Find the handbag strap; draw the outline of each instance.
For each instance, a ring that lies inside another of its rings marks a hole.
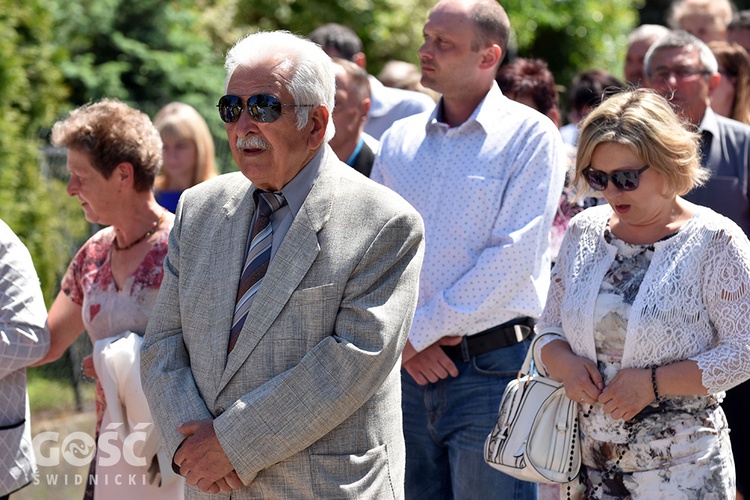
[[[534,336],[532,340],[521,368],[518,374],[518,378],[534,373],[534,374],[538,374],[534,357],[536,346],[540,339],[548,335],[564,336],[562,328],[556,327],[546,327]]]

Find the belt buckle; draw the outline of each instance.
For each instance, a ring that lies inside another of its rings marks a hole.
[[[464,362],[468,362],[472,359],[469,351],[468,341],[466,336],[463,336],[461,341],[458,345],[459,349],[460,348],[462,360]]]

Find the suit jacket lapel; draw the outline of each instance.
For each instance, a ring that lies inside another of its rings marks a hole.
[[[269,267],[260,288],[255,296],[246,321],[235,347],[229,356],[222,377],[219,389],[223,388],[243,364],[276,319],[303,278],[307,273],[320,251],[317,234],[329,218],[334,196],[335,178],[335,163],[339,161],[326,145],[327,150],[322,161],[320,172],[306,199],[291,225]],[[224,344],[226,354],[227,340]]]
[[[255,207],[253,198],[250,194],[254,188],[243,175],[239,187],[227,201],[222,208],[221,220],[217,224],[220,228],[219,236],[216,243],[227,247],[227,258],[221,259],[211,258],[210,262],[214,262],[221,267],[210,270],[220,283],[220,289],[212,299],[215,303],[216,311],[221,311],[216,320],[217,338],[207,343],[211,356],[214,373],[223,373],[227,360],[227,355],[229,336],[239,280],[245,256],[246,243]],[[214,394],[218,394],[220,380],[217,376]]]

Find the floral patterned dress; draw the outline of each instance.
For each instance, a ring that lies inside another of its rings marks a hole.
[[[98,232],[85,243],[75,256],[62,280],[61,289],[75,303],[82,307],[82,317],[85,328],[92,342],[122,334],[129,331],[140,335],[144,334],[163,276],[163,263],[166,255],[169,231],[162,231],[158,239],[133,273],[128,276],[120,289],[113,278],[111,266],[112,246],[115,236],[114,228],[108,227]],[[102,454],[97,452],[96,459],[92,462],[91,477],[87,483],[86,498],[113,500],[119,498],[141,498],[145,499],[182,498],[182,485],[172,488],[160,488],[149,482],[149,475],[141,468],[131,466],[124,459],[116,460],[116,464],[104,466],[101,462]],[[106,408],[106,403],[101,385],[97,382],[97,394],[96,407],[97,415],[96,436],[107,429],[108,422],[103,422]]]
[[[596,498],[626,498],[715,499],[734,498],[734,468],[726,419],[717,399],[713,396],[666,397],[648,406],[629,422],[612,419],[598,404],[592,407],[583,404],[579,414],[583,465],[573,497]],[[594,331],[598,366],[606,386],[620,370],[629,312],[649,267],[654,250],[653,245],[631,245],[617,238],[607,229],[605,239],[617,248],[617,255],[601,285],[595,306]]]

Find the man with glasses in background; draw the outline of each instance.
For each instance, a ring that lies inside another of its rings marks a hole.
[[[373,182],[339,160],[327,143],[335,133],[331,118],[335,92],[335,73],[331,59],[315,44],[287,32],[255,33],[237,43],[227,55],[226,95],[217,104],[239,172],[218,177],[184,192],[178,206],[161,288],[145,338],[142,353],[142,381],[157,428],[174,465],[187,480],[186,498],[209,498],[201,492],[233,491],[232,499],[403,498],[405,450],[401,422],[399,361],[415,309],[423,239],[422,221],[416,211],[395,193]]]
[[[684,197],[692,202],[709,207],[733,220],[748,234],[750,234],[750,181],[748,169],[750,164],[750,126],[718,115],[710,107],[711,94],[718,86],[721,78],[715,56],[704,42],[684,31],[673,31],[653,44],[645,57],[646,86],[655,90],[670,101],[677,113],[701,132],[702,165],[710,169],[713,175],[706,185],[691,192]]]
[[[702,136],[701,143],[702,165],[711,170],[711,177],[705,185],[690,192],[684,198],[694,203],[706,206],[731,219],[741,227],[746,235],[750,235],[750,126],[716,114],[710,107],[710,95],[717,87],[722,77],[718,71],[718,64],[712,52],[704,42],[684,31],[673,31],[653,44],[645,56],[646,86],[654,89],[670,101],[678,114],[699,130]],[[747,480],[742,473],[750,469],[750,430],[744,422],[746,401],[750,396],[750,385],[744,383],[729,391],[722,407],[726,414],[731,429],[730,436],[734,453],[738,491],[747,495]]]

